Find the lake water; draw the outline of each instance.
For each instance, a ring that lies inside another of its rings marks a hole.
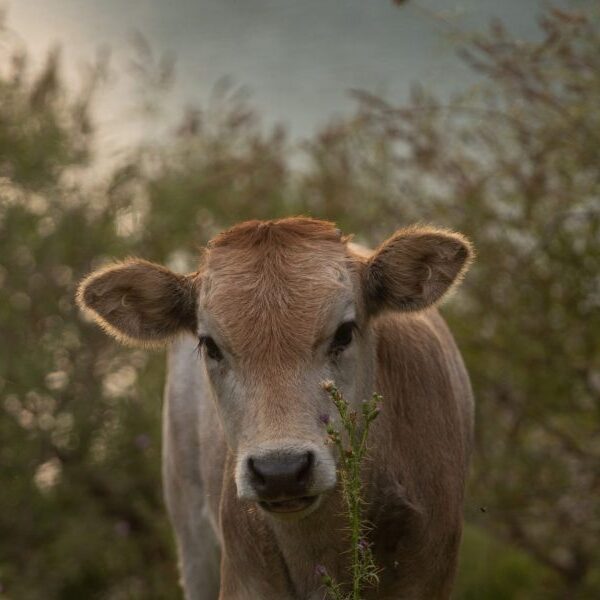
[[[365,89],[399,101],[406,100],[411,85],[418,82],[445,97],[473,82],[473,76],[456,56],[455,30],[479,29],[493,17],[501,17],[512,31],[526,39],[536,35],[536,17],[544,2],[535,0],[465,0],[461,1],[422,0],[397,7],[389,0],[157,0],[14,0],[8,3],[8,24],[22,36],[38,61],[50,45],[57,42],[63,46],[69,80],[76,82],[83,63],[91,61],[101,47],[110,47],[115,78],[99,100],[98,111],[104,143],[109,148],[142,136],[161,135],[163,120],[158,119],[154,125],[133,119],[133,108],[139,100],[132,78],[125,75],[133,58],[132,35],[136,30],[144,35],[157,56],[168,52],[176,57],[176,80],[171,91],[160,99],[166,121],[189,103],[203,104],[217,81],[226,75],[251,89],[253,101],[268,122],[285,122],[295,137],[305,136],[333,115],[347,112],[353,106],[348,91],[356,88]]]

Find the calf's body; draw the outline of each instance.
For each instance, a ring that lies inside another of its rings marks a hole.
[[[146,261],[132,260],[94,273],[79,286],[78,302],[102,327],[122,341],[145,344],[170,343],[164,411],[163,473],[167,506],[176,535],[183,587],[187,600],[320,600],[326,595],[316,565],[322,565],[338,582],[349,582],[347,525],[336,472],[338,457],[327,442],[324,423],[336,416],[322,382],[333,380],[355,412],[375,391],[383,396],[381,411],[370,433],[368,454],[362,474],[372,549],[381,574],[378,588],[364,591],[365,599],[449,599],[455,571],[462,527],[462,503],[472,436],[473,402],[467,374],[450,332],[434,306],[463,275],[473,255],[469,242],[458,234],[427,227],[400,230],[374,252],[357,251],[331,223],[294,217],[278,221],[244,223],[220,235],[210,243],[198,271],[183,277]]]
[[[384,398],[381,415],[375,422],[370,437],[370,458],[365,478],[377,563],[382,569],[380,586],[369,597],[385,600],[449,598],[462,530],[462,501],[471,441],[473,402],[468,378],[458,350],[441,316],[433,309],[424,313],[384,315],[374,325],[377,336],[377,374],[375,388]],[[340,499],[335,491],[320,510],[296,524],[271,523],[260,511],[237,502],[232,467],[233,463],[216,412],[206,390],[205,376],[195,368],[195,340],[190,336],[174,341],[168,356],[169,374],[165,395],[164,460],[164,482],[169,513],[177,535],[181,570],[188,599],[193,600],[233,599],[240,600],[276,599],[287,600],[322,599],[323,592],[314,576],[315,565],[327,562],[331,573],[342,578],[347,542],[341,533],[346,525],[339,517]],[[221,562],[223,566],[223,592],[219,597]]]

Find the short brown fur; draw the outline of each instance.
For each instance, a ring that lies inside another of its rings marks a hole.
[[[462,530],[462,504],[472,436],[473,404],[468,377],[452,336],[434,306],[461,279],[474,255],[469,242],[459,234],[433,228],[414,227],[399,231],[373,253],[353,251],[332,223],[297,218],[277,221],[244,223],[221,234],[209,244],[199,273],[184,277],[142,261],[125,262],[92,275],[81,284],[77,300],[108,332],[125,341],[157,342],[206,324],[196,322],[196,314],[209,315],[245,381],[253,382],[242,409],[263,417],[262,437],[278,420],[279,436],[310,412],[303,399],[318,382],[301,379],[313,360],[319,333],[327,329],[335,299],[352,287],[360,336],[356,342],[366,353],[363,360],[374,364],[372,388],[384,396],[382,414],[375,422],[363,477],[376,559],[382,569],[379,589],[366,592],[368,600],[447,600],[450,596]],[[326,494],[317,511],[294,523],[279,523],[240,499],[235,477],[237,451],[228,440],[217,405],[210,400],[210,382],[202,374],[190,349],[195,343],[190,335],[176,342],[171,351],[166,400],[164,473],[168,507],[177,535],[186,597],[195,600],[321,600],[323,593],[313,567],[322,562],[337,579],[346,578],[348,544],[343,534],[342,503],[338,487]],[[212,567],[220,556],[220,574]]]
[[[216,237],[210,244],[204,260],[205,285],[210,288],[206,305],[223,329],[227,330],[229,342],[239,356],[253,364],[255,369],[264,358],[276,369],[284,362],[298,358],[298,353],[309,347],[315,333],[325,317],[328,299],[340,285],[340,278],[346,263],[346,251],[339,231],[330,223],[309,219],[294,218],[268,222],[255,221],[239,225]],[[244,313],[245,319],[239,319],[240,313]],[[314,293],[306,294],[308,287]]]

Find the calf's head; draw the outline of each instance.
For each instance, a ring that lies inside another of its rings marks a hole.
[[[373,392],[376,347],[372,322],[381,311],[412,311],[424,309],[439,301],[465,271],[472,254],[469,243],[459,234],[428,228],[411,228],[399,231],[372,254],[355,254],[332,223],[296,218],[277,221],[243,223],[219,235],[209,244],[199,271],[183,277],[146,261],[130,260],[96,272],[83,281],[78,292],[78,304],[112,335],[125,342],[155,345],[183,332],[197,337],[199,350],[194,368],[204,369],[228,444],[236,459],[235,477],[239,498],[259,503],[267,512],[300,518],[318,507],[320,497],[336,484],[336,459],[330,446],[325,445],[324,423],[334,409],[321,384],[332,379],[355,408]]]

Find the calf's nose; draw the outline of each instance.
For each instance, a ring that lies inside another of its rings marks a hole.
[[[273,500],[303,496],[306,492],[314,462],[314,456],[312,452],[290,453],[274,452],[258,457],[248,457],[248,469],[250,474],[252,485],[262,500]]]

